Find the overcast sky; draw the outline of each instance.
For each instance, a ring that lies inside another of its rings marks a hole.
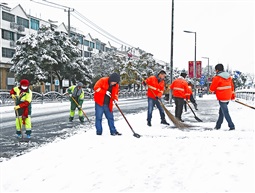
[[[191,33],[183,33],[184,30],[192,31],[197,33],[197,61],[202,60],[202,66],[206,68],[208,60],[201,57],[209,57],[210,65],[214,66],[218,63],[222,63],[231,69],[246,72],[254,73],[254,60],[255,56],[254,49],[255,37],[254,39],[255,7],[255,1],[251,0],[175,0],[174,13],[174,33],[173,66],[182,69],[188,69],[188,61],[194,60],[195,40],[195,35]],[[66,6],[74,9],[103,29],[124,42],[134,47],[138,47],[153,54],[155,58],[168,62],[170,62],[171,16],[171,0],[71,0],[51,0],[49,1]],[[46,20],[49,19],[67,23],[67,13],[63,10],[42,5],[34,2],[34,1],[43,3],[43,0],[12,0],[7,2],[11,8],[20,4],[26,12]],[[72,12],[76,17],[71,16],[71,26],[75,27],[80,30],[84,31],[84,34],[90,33],[93,38],[97,38],[105,41],[104,37],[77,19],[75,12]],[[113,45],[116,44],[110,40]]]

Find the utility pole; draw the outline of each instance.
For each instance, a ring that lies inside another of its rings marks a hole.
[[[70,35],[71,30],[70,23],[70,12],[75,10],[73,8],[72,10],[69,6],[67,10],[66,9],[63,11],[68,12],[68,37],[70,37],[71,33]]]
[[[172,84],[173,80],[173,44],[174,28],[174,0],[172,0],[172,11],[171,26],[171,47],[170,62],[170,84]],[[169,89],[169,101],[171,107],[172,105],[172,91],[173,90]]]
[[[63,8],[65,12],[68,12],[68,37],[70,37],[71,33],[70,35],[71,30],[70,23],[70,12],[74,11],[74,9],[66,6],[62,5],[52,2],[51,2],[47,0],[42,0],[45,2],[49,4],[51,4],[62,8],[62,10]],[[51,5],[43,4],[44,5],[52,7]],[[39,2],[34,2],[37,3]]]

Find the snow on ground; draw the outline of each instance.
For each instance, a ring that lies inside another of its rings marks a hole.
[[[231,101],[229,107],[232,118],[236,126],[236,131],[229,131],[225,119],[221,130],[204,131],[200,130],[184,131],[167,127],[159,124],[160,120],[158,110],[153,111],[152,128],[146,125],[146,112],[135,114],[126,115],[133,129],[143,137],[136,139],[124,119],[120,119],[115,122],[117,129],[124,135],[120,136],[110,136],[108,127],[105,119],[103,125],[104,131],[102,136],[96,136],[93,124],[85,133],[84,131],[64,140],[60,139],[25,154],[0,163],[0,192],[126,192],[242,192],[255,192],[254,182],[255,178],[254,142],[255,110]],[[215,123],[204,123],[195,124],[213,128]],[[205,96],[201,100],[210,100],[214,95]],[[172,113],[173,107],[169,108]]]

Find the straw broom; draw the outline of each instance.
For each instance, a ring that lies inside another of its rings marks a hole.
[[[184,123],[180,121],[174,116],[170,113],[160,99],[158,99],[159,102],[162,107],[169,118],[173,123],[176,127],[181,129],[184,128],[191,127],[191,126]],[[155,97],[156,97],[156,96],[152,89],[148,86],[146,82],[144,81]]]

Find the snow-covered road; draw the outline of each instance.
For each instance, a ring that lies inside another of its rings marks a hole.
[[[199,110],[195,112],[204,122],[194,122],[194,115],[189,111],[183,114],[183,118],[187,123],[197,125],[197,130],[185,131],[161,125],[158,110],[153,111],[152,127],[146,126],[146,111],[139,113],[130,114],[126,116],[135,131],[143,136],[139,138],[134,138],[130,129],[123,118],[119,118],[116,122],[116,128],[124,135],[120,136],[110,136],[106,120],[103,124],[104,131],[102,136],[95,135],[95,129],[90,129],[85,132],[81,130],[74,136],[64,139],[57,139],[53,142],[25,154],[0,163],[1,183],[0,192],[254,192],[255,169],[254,134],[255,123],[254,119],[255,111],[251,109],[234,102],[230,102],[229,109],[236,127],[236,131],[229,131],[225,120],[220,130],[203,131],[200,127],[214,127],[218,109],[214,96],[210,95],[198,100]],[[211,121],[204,121],[205,114],[211,117]],[[167,108],[173,113],[173,107]],[[208,104],[202,107],[201,103]]]

